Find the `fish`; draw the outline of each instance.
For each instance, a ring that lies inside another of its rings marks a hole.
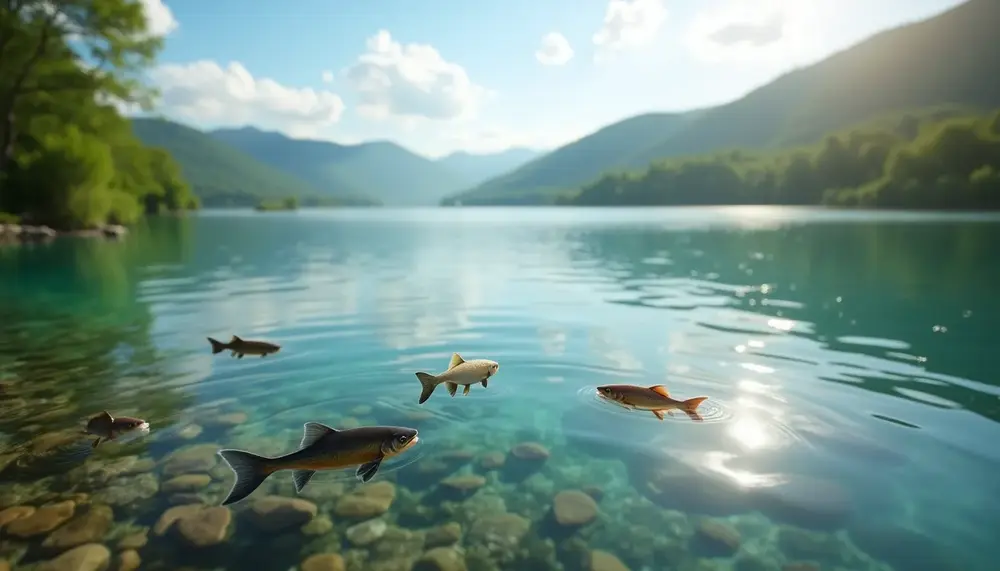
[[[99,437],[92,443],[91,448],[97,448],[101,442],[114,440],[127,441],[148,434],[150,430],[150,424],[143,419],[131,417],[114,417],[106,410],[90,419],[82,432],[86,435],[93,435]]]
[[[300,494],[317,471],[339,469],[357,465],[356,476],[362,483],[366,483],[374,477],[384,459],[403,453],[419,441],[418,431],[412,428],[389,426],[376,426],[339,430],[317,422],[306,422],[303,426],[304,433],[298,450],[279,457],[266,457],[236,449],[222,449],[217,452],[236,476],[233,486],[221,505],[227,505],[241,501],[251,494],[273,473],[291,469],[296,492]]]
[[[428,400],[438,385],[445,384],[450,395],[454,397],[459,385],[465,385],[463,395],[469,395],[471,385],[479,383],[485,388],[488,384],[488,379],[497,373],[499,366],[497,362],[485,359],[466,361],[457,352],[452,355],[447,371],[436,375],[432,375],[425,372],[419,372],[415,373],[422,386],[421,394],[418,403],[422,404]]]
[[[270,354],[279,352],[281,348],[279,345],[265,341],[253,340],[244,340],[234,334],[228,343],[224,343],[210,337],[207,338],[212,347],[212,354],[217,354],[227,349],[231,351],[231,355],[238,358],[243,358],[244,355],[258,355],[264,357]]]
[[[679,410],[687,414],[693,420],[700,421],[704,419],[698,414],[697,407],[709,397],[696,397],[684,400],[677,400],[671,397],[667,389],[662,385],[643,387],[634,385],[618,384],[616,385],[606,385],[597,387],[597,395],[604,399],[629,409],[649,411],[662,421],[664,412],[669,413],[674,410]]]

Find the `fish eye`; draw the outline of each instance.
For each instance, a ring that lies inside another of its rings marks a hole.
[[[399,442],[406,442],[409,438],[409,436],[405,434],[401,435],[397,438],[401,441]]]

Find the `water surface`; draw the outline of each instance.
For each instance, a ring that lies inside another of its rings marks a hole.
[[[0,556],[16,570],[54,559],[65,570],[83,555],[119,568],[259,569],[446,570],[637,570],[993,570],[1000,513],[1000,367],[996,362],[1000,218],[986,215],[872,214],[785,208],[567,209],[465,209],[304,211],[288,213],[217,212],[153,220],[121,242],[74,240],[0,249],[0,511]],[[358,486],[351,471],[320,474],[296,497],[289,473],[278,473],[244,503],[216,509],[233,480],[214,452],[226,446],[274,455],[295,449],[307,420],[339,427],[384,423],[419,428],[421,443],[385,464],[371,483]],[[663,419],[597,401],[595,387],[606,383],[664,384],[677,399],[708,395],[699,424],[682,414]],[[451,398],[442,387],[422,406],[415,371],[441,372],[455,351],[467,358],[494,358],[501,367],[488,386]],[[105,443],[87,457],[78,453],[85,418],[104,410],[149,419],[153,433],[133,443]],[[211,355],[206,335],[226,340],[233,334],[281,343],[282,352],[264,358]]]

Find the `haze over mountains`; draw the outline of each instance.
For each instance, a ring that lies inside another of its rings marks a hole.
[[[1000,1],[973,0],[927,20],[888,30],[815,64],[788,73],[727,105],[680,113],[650,113],[626,119],[548,153],[518,148],[491,155],[454,154],[435,161],[387,141],[350,145],[296,139],[250,127],[202,132],[163,120],[135,119],[136,133],[146,143],[164,147],[174,155],[205,204],[248,205],[262,197],[320,196],[350,203],[378,202],[388,206],[444,204],[546,204],[562,193],[575,190],[611,169],[642,169],[657,159],[717,152],[732,149],[773,149],[817,142],[826,134],[889,112],[946,104],[984,108],[1000,106],[1000,50],[995,49],[995,35],[1000,26]]]

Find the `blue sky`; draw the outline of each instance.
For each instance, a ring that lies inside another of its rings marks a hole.
[[[166,45],[150,77],[162,93],[157,112],[198,128],[251,125],[296,136],[350,143],[389,139],[428,157],[456,151],[491,152],[514,146],[554,148],[623,118],[650,111],[684,110],[731,101],[790,69],[816,61],[882,29],[926,17],[959,4],[961,0],[481,0],[300,0],[284,3],[255,0],[143,0],[153,30],[166,36]]]

